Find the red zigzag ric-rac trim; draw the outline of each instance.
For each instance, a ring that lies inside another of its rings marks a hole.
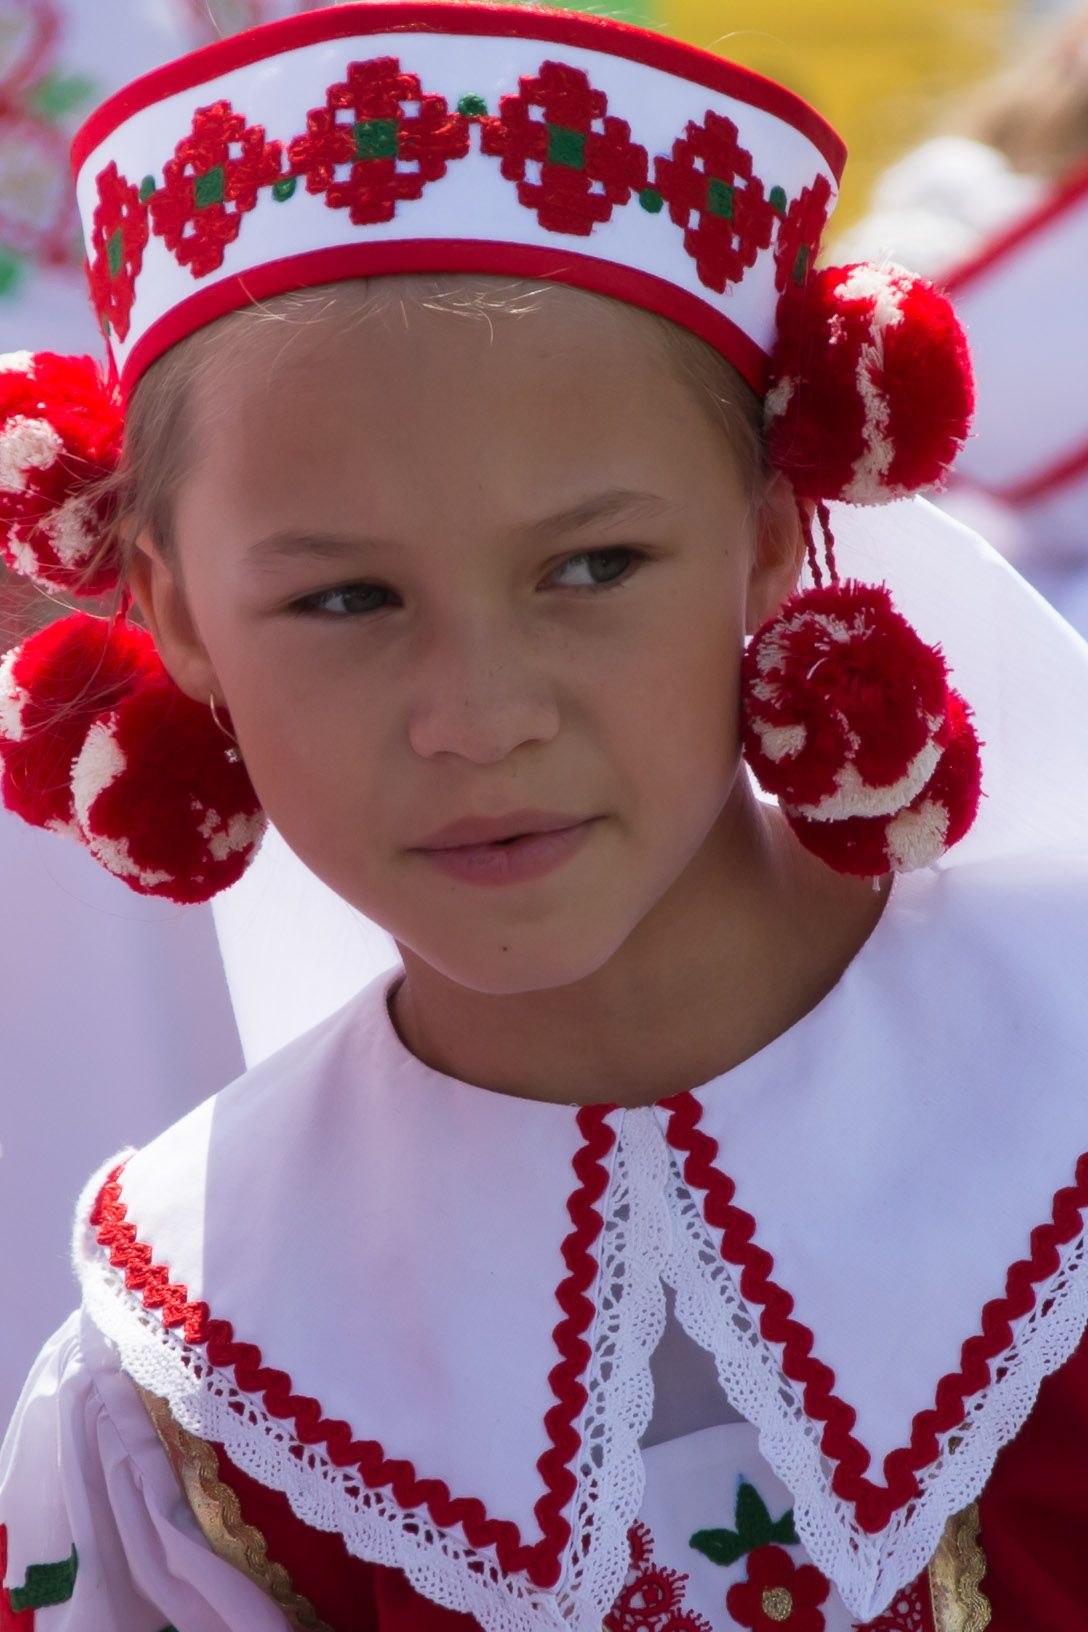
[[[1029,1314],[1036,1304],[1035,1286],[1060,1268],[1060,1249],[1084,1229],[1083,1210],[1088,1204],[1088,1153],[1078,1159],[1074,1184],[1056,1193],[1050,1221],[1031,1232],[1031,1257],[1013,1263],[1007,1274],[1005,1295],[984,1305],[980,1332],[963,1343],[960,1370],[943,1376],[936,1388],[934,1405],[915,1416],[909,1445],[889,1453],[884,1462],[885,1486],[865,1478],[871,1455],[852,1434],[857,1412],[834,1394],[835,1372],[813,1355],[814,1333],[792,1317],[793,1298],[772,1280],[773,1257],[755,1242],[754,1217],[734,1204],[735,1182],[715,1166],[719,1147],[714,1138],[699,1129],[703,1107],[689,1092],[663,1102],[668,1112],[667,1140],[684,1153],[684,1181],[705,1194],[704,1217],[709,1228],[722,1231],[721,1256],[741,1268],[740,1291],[749,1303],[761,1306],[760,1327],[764,1340],[782,1348],[782,1372],[803,1387],[804,1412],[814,1421],[825,1423],[820,1449],[836,1465],[831,1484],[836,1494],[853,1503],[859,1525],[872,1534],[884,1528],[894,1514],[921,1494],[917,1473],[937,1460],[940,1453],[939,1437],[963,1423],[966,1401],[991,1382],[990,1362],[1008,1350],[1013,1340],[1011,1322]]]
[[[582,1443],[578,1425],[588,1397],[583,1379],[592,1353],[587,1337],[596,1309],[589,1295],[598,1271],[593,1249],[604,1225],[597,1206],[607,1187],[609,1173],[603,1162],[616,1138],[607,1120],[610,1106],[581,1108],[577,1120],[584,1143],[572,1161],[578,1183],[567,1204],[573,1227],[561,1247],[568,1273],[555,1292],[562,1316],[552,1334],[561,1357],[548,1377],[556,1401],[544,1418],[551,1444],[537,1464],[547,1489],[534,1508],[543,1538],[533,1545],[524,1545],[515,1522],[491,1518],[478,1498],[453,1497],[443,1480],[419,1478],[411,1461],[388,1459],[380,1442],[353,1440],[348,1423],[326,1419],[317,1400],[294,1393],[288,1374],[265,1366],[257,1346],[236,1340],[230,1322],[213,1318],[206,1302],[190,1302],[186,1286],[171,1282],[168,1268],[154,1263],[151,1246],[140,1241],[121,1194],[121,1165],[108,1176],[89,1219],[112,1265],[124,1272],[126,1288],[141,1295],[146,1308],[159,1311],[167,1329],[180,1327],[187,1344],[204,1347],[209,1362],[220,1370],[232,1369],[239,1389],[260,1396],[272,1417],[294,1420],[296,1437],[302,1445],[323,1444],[334,1465],[355,1468],[369,1488],[389,1488],[403,1510],[426,1507],[436,1525],[447,1530],[459,1525],[470,1545],[479,1550],[494,1546],[499,1565],[508,1574],[522,1572],[539,1588],[555,1586],[572,1527],[564,1513],[578,1485],[573,1463]]]

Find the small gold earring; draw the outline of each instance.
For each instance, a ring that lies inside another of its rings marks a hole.
[[[214,723],[219,731],[230,741],[233,746],[227,750],[226,756],[228,763],[237,764],[241,762],[241,756],[235,735],[223,723],[217,711],[217,705],[214,693],[209,695],[209,709]]]

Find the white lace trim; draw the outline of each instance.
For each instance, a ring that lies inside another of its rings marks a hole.
[[[599,1250],[601,1272],[579,1471],[579,1493],[563,1580],[554,1592],[541,1591],[521,1576],[503,1573],[491,1549],[474,1549],[458,1530],[441,1530],[423,1509],[404,1510],[385,1492],[368,1489],[351,1469],[338,1468],[319,1447],[297,1445],[288,1422],[269,1415],[260,1397],[239,1389],[131,1292],[99,1246],[88,1221],[96,1196],[120,1158],[113,1158],[90,1182],[79,1203],[74,1254],[87,1314],[117,1350],[122,1368],[141,1386],[165,1400],[178,1424],[196,1436],[222,1444],[231,1460],[265,1487],[284,1493],[298,1519],[320,1530],[340,1532],[350,1552],[364,1560],[400,1568],[421,1594],[444,1607],[473,1615],[487,1632],[537,1632],[545,1625],[577,1632],[598,1632],[626,1579],[630,1561],[628,1531],[640,1508],[645,1478],[639,1446],[653,1407],[649,1360],[665,1322],[661,1273],[669,1252],[671,1226],[665,1194],[668,1158],[652,1119],[628,1118],[615,1155],[615,1173]]]
[[[965,1420],[942,1438],[940,1456],[918,1475],[922,1493],[875,1536],[858,1527],[852,1505],[834,1494],[820,1444],[821,1425],[811,1422],[725,1263],[651,1111],[634,1111],[622,1117],[599,1249],[601,1268],[572,1536],[561,1583],[548,1593],[500,1570],[491,1550],[475,1551],[458,1531],[442,1531],[422,1510],[405,1511],[312,1448],[293,1447],[289,1425],[269,1416],[260,1400],[237,1389],[124,1287],[123,1276],[109,1266],[90,1229],[77,1227],[76,1258],[86,1309],[137,1383],[164,1398],[184,1429],[223,1444],[232,1460],[266,1487],[281,1490],[302,1522],[341,1533],[354,1555],[402,1569],[419,1592],[445,1607],[469,1612],[490,1632],[530,1632],[543,1626],[597,1632],[626,1580],[629,1558],[627,1533],[641,1506],[645,1476],[640,1444],[654,1408],[650,1361],[665,1322],[663,1279],[674,1289],[677,1317],[690,1336],[714,1357],[721,1386],[731,1405],[759,1430],[761,1453],[795,1498],[795,1520],[802,1543],[859,1621],[872,1619],[927,1568],[948,1519],[979,1496],[999,1451],[1026,1422],[1042,1380],[1068,1360],[1088,1325],[1088,1250],[1083,1232],[1060,1251],[1058,1268],[1038,1286],[1034,1310],[1015,1326],[1012,1346],[991,1366],[992,1384],[967,1401]],[[77,1219],[85,1220],[114,1160],[90,1181]]]
[[[677,1316],[691,1337],[714,1357],[723,1391],[734,1408],[759,1430],[760,1452],[794,1496],[797,1533],[814,1563],[833,1581],[851,1612],[862,1621],[883,1613],[897,1593],[926,1570],[949,1518],[979,1497],[1000,1449],[1022,1428],[1043,1380],[1070,1358],[1088,1324],[1088,1273],[1082,1273],[1088,1253],[1083,1232],[1061,1251],[1057,1271],[1038,1286],[1034,1310],[1013,1326],[1013,1344],[991,1367],[992,1383],[966,1402],[964,1422],[942,1438],[939,1458],[918,1474],[921,1497],[896,1513],[887,1527],[874,1536],[858,1527],[851,1504],[836,1496],[830,1486],[830,1469],[820,1450],[821,1426],[807,1417],[793,1384],[782,1373],[777,1352],[761,1338],[757,1312],[748,1306],[703,1219],[700,1205],[684,1185],[674,1159],[670,1195],[677,1227],[675,1255],[664,1273],[675,1293]]]
[[[641,1508],[646,1480],[640,1442],[652,1417],[654,1392],[650,1361],[663,1332],[666,1312],[662,1277],[672,1249],[672,1227],[667,1198],[669,1156],[650,1111],[628,1112],[622,1119],[602,1241],[597,1320],[588,1383],[590,1401],[584,1421],[573,1539],[565,1585],[572,1601],[592,1604],[595,1632],[614,1604],[628,1576],[631,1558],[628,1533]]]

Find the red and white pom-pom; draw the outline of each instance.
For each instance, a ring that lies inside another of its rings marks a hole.
[[[896,267],[860,264],[822,269],[786,295],[779,306],[778,331],[765,407],[769,460],[789,476],[799,498],[883,504],[940,482],[966,439],[974,404],[973,379],[966,339],[948,299],[925,281]]]
[[[108,503],[94,497],[92,487],[116,470],[121,448],[122,414],[119,401],[92,358],[18,352],[0,356],[0,554],[11,568],[47,588],[96,595],[117,587],[119,563],[110,557],[99,559],[110,520]]]
[[[746,757],[761,786],[793,814],[824,824],[851,818],[885,817],[906,808],[933,776],[943,751],[948,707],[947,667],[938,649],[928,646],[895,608],[885,587],[845,582],[796,594],[754,635],[746,651],[742,670],[744,701],[743,743]]]
[[[136,891],[184,903],[203,901],[237,881],[254,855],[267,825],[244,766],[214,721],[210,709],[187,698],[163,671],[104,714],[91,726],[71,772],[76,817],[83,840],[99,862]]]
[[[967,706],[956,692],[949,695],[947,742],[933,776],[905,809],[889,817],[828,822],[814,821],[787,811],[787,820],[803,844],[838,872],[867,877],[909,871],[932,864],[969,832],[977,814],[981,797],[981,765],[979,743]]]
[[[43,629],[6,654],[0,664],[0,797],[6,806],[30,824],[78,837],[70,783],[71,767],[94,720],[160,665],[149,634],[122,621],[114,624],[82,614],[74,614]]]

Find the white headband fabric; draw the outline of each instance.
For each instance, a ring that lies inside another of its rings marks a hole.
[[[124,394],[167,348],[221,315],[280,293],[337,279],[409,272],[475,272],[555,280],[629,301],[672,319],[716,346],[757,390],[762,390],[780,295],[814,258],[846,158],[842,141],[819,116],[793,93],[708,53],[608,19],[513,5],[466,5],[457,0],[368,0],[293,17],[215,44],[147,75],[102,105],[77,135],[72,155],[93,299]]]

